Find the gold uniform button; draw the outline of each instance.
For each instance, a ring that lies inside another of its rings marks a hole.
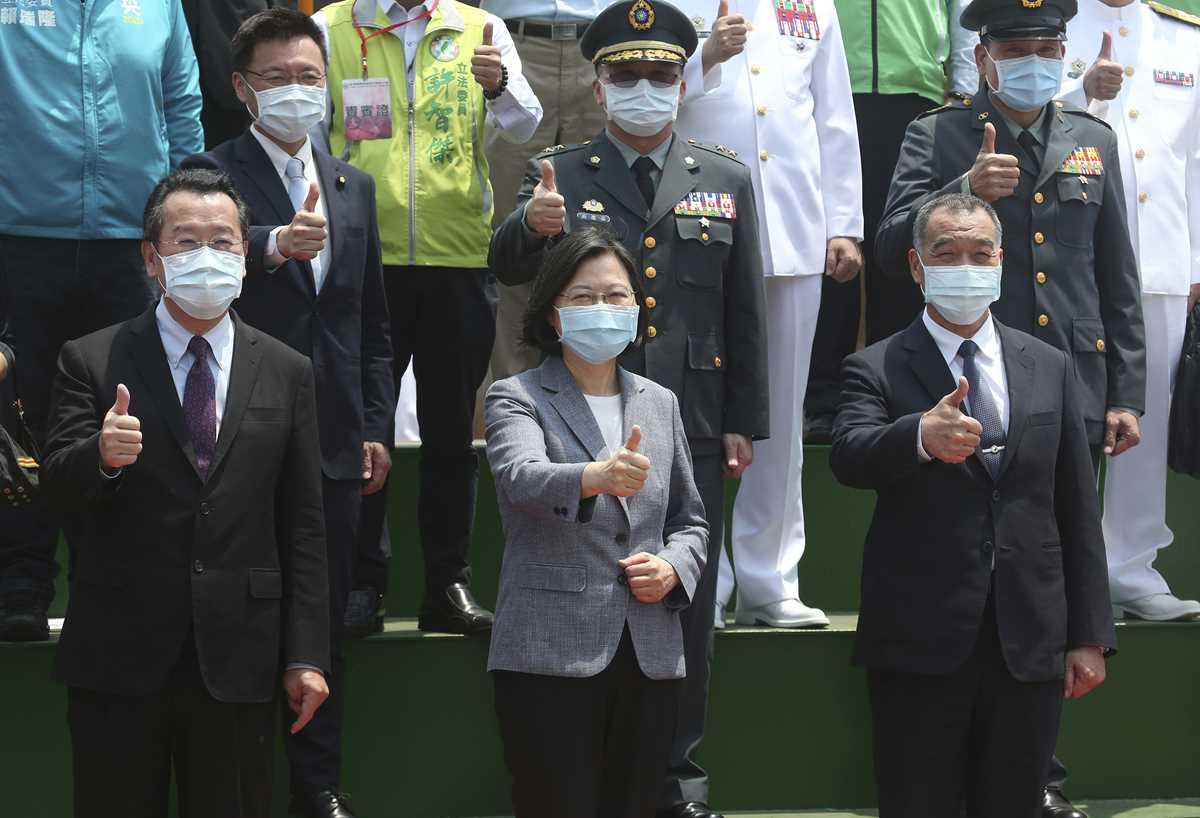
[[[1035,193],[1034,198],[1035,203],[1040,204],[1044,203],[1044,196],[1040,191]]]
[[[651,249],[655,248],[656,244],[656,239],[652,236],[647,236],[644,240],[644,245],[647,249]]]
[[[1144,192],[1140,192],[1137,196],[1139,203],[1145,203],[1148,199],[1148,193]]]
[[[761,150],[759,156],[761,161],[767,161],[769,158],[769,153],[766,149]]]
[[[1134,72],[1134,66],[1130,65],[1127,65],[1124,70],[1125,76],[1133,76]]]
[[[1040,232],[1035,232],[1033,238],[1036,244],[1043,244],[1045,240],[1044,234]]]
[[[1139,148],[1135,153],[1135,158],[1139,160],[1143,159],[1145,157],[1145,153],[1144,149]]]
[[[1046,314],[1041,314],[1038,318],[1038,325],[1041,327],[1046,327],[1050,322],[1050,317]]]
[[[645,300],[645,306],[649,309],[654,309],[657,304],[655,297],[647,297]]]
[[[1036,274],[1036,280],[1039,285],[1044,285],[1047,280],[1046,274],[1042,271],[1038,271]]]
[[[759,116],[765,116],[767,112],[767,107],[764,105],[759,105],[756,110]]]
[[[1130,30],[1128,26],[1123,25],[1118,28],[1120,36],[1128,36]]]
[[[1097,351],[1102,353],[1105,351],[1106,347],[1105,341],[1102,339],[1098,339],[1096,342],[1095,347]]]
[[[652,279],[656,277],[657,272],[656,267],[650,266],[645,268],[644,273],[647,278]]]
[[[710,236],[707,232],[703,232],[701,235],[702,241],[706,241],[705,242],[709,241],[710,237]]]
[[[1139,110],[1135,108],[1130,110],[1129,115],[1131,119],[1137,119],[1139,115]]]
[[[657,329],[653,325],[647,326],[647,337],[653,338],[657,336]]]
[[[761,66],[758,64],[753,64],[750,68],[752,74],[758,75],[761,71]]]
[[[723,362],[720,356],[715,356],[713,360],[714,367],[718,369],[722,368]]]

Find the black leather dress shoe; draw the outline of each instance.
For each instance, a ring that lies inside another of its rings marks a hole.
[[[469,587],[463,583],[453,583],[437,598],[427,597],[418,616],[418,626],[421,631],[465,634],[469,635],[487,633],[491,630],[493,622],[493,614],[478,604],[474,598]]]
[[[706,803],[693,801],[681,803],[667,809],[660,809],[657,813],[658,818],[724,818],[721,814],[711,810]]]
[[[305,796],[293,793],[289,809],[290,814],[299,818],[355,818],[354,814],[349,807],[349,797],[345,794],[330,790],[323,790],[313,795]]]
[[[344,620],[345,634],[347,638],[360,638],[382,631],[386,609],[383,605],[383,595],[378,593],[373,586],[354,589],[349,595]]]
[[[1042,807],[1042,818],[1088,818],[1086,813],[1074,807],[1059,789],[1047,787],[1044,792]]]
[[[23,592],[6,594],[0,601],[0,641],[25,642],[46,641],[49,637],[49,630],[46,606],[38,594]]]

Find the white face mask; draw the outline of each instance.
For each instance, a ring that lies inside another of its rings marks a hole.
[[[246,82],[246,87],[256,99],[258,110],[257,123],[270,134],[288,143],[302,142],[311,128],[322,121],[326,108],[326,88],[297,84],[257,91]]]
[[[165,271],[165,294],[191,317],[201,320],[210,320],[220,317],[240,294],[245,270],[245,258],[239,254],[214,250],[207,246],[165,257],[159,255]]]
[[[1002,267],[977,265],[929,266],[918,256],[925,274],[923,290],[926,304],[932,304],[945,319],[955,325],[968,326],[980,318],[993,302],[1000,298]]]
[[[628,133],[643,137],[652,136],[660,132],[677,118],[679,98],[679,85],[673,85],[663,88],[656,87],[647,79],[640,79],[632,88],[622,88],[602,80],[607,117]]]

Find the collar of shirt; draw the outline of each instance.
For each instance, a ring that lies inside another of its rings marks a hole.
[[[632,168],[635,161],[643,155],[649,157],[657,169],[661,171],[664,166],[667,154],[674,140],[673,134],[653,149],[647,154],[642,154],[621,140],[612,133],[606,129],[608,139],[620,152],[628,167]]]
[[[287,189],[286,168],[289,160],[294,157],[289,154],[258,129],[257,125],[252,125],[249,130],[253,136],[263,148]],[[305,140],[294,156],[303,163],[306,174],[313,168],[313,158],[311,140],[306,136]]]
[[[977,356],[985,362],[999,360],[1001,353],[999,337],[995,330],[993,318],[990,314],[975,334],[968,339],[956,334],[936,323],[927,309],[922,312],[922,319],[927,330],[931,335],[949,368],[957,356],[963,340],[973,340],[979,348]]]
[[[407,9],[395,0],[377,0],[379,9],[385,14],[392,23],[400,23],[418,16],[426,12],[432,12],[436,0],[426,0],[411,9]]]
[[[1054,103],[1050,103],[1043,107],[1037,118],[1026,128],[1010,118],[997,108],[998,112],[1014,138],[1017,139],[1023,130],[1028,130],[1033,136],[1036,143],[1042,145],[1046,143],[1045,132],[1045,127],[1048,121],[1047,112]]]
[[[168,362],[173,370],[179,368],[184,364],[184,358],[190,355],[188,347],[193,335],[174,319],[166,308],[165,297],[160,299],[155,311],[156,322]],[[227,372],[231,366],[234,335],[234,328],[231,316],[227,313],[202,336],[208,341],[213,353],[212,360],[221,371]],[[190,369],[191,359],[186,363]]]

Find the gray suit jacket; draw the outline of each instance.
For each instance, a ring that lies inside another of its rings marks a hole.
[[[486,397],[487,453],[495,481],[505,536],[505,546],[488,669],[584,678],[599,673],[611,662],[627,623],[642,671],[651,679],[681,678],[686,674],[679,612],[689,604],[705,565],[708,533],[703,505],[693,480],[690,455],[675,394],[649,380],[619,369],[626,436],[634,424],[642,428],[641,452],[651,460],[651,472],[641,493],[627,499],[604,495],[581,500],[581,473],[606,448],[602,434],[575,380],[560,358],[551,357],[538,368],[493,384]],[[661,604],[639,603],[631,594],[617,561],[644,550],[672,564],[682,582]]]

